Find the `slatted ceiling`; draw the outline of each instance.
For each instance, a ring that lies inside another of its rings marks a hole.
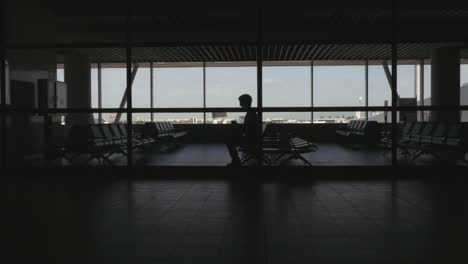
[[[391,58],[391,46],[387,44],[295,44],[290,45],[272,44],[263,47],[263,61],[300,61],[323,60],[382,60]],[[205,61],[209,62],[224,61],[230,62],[237,61],[256,61],[256,49],[255,45],[239,45],[229,44],[227,45],[209,45],[166,47],[134,48],[132,51],[132,60],[135,62],[199,62]],[[125,49],[119,48],[93,48],[89,49],[74,49],[61,51],[64,53],[71,52],[79,54],[88,55],[92,63],[126,63],[126,57]],[[435,48],[442,47],[442,44],[434,43],[421,43],[419,44],[402,44],[397,47],[398,59],[428,59]],[[464,49],[461,54],[462,58],[468,58],[468,49]]]
[[[231,46],[227,46],[229,47],[226,47],[226,49],[229,54],[232,58],[234,58],[238,59],[234,54],[233,50],[232,50]]]

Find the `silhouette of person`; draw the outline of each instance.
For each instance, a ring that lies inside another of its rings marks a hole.
[[[252,101],[252,97],[247,94],[243,94],[238,98],[240,105],[246,112],[243,125],[238,124],[235,121],[231,122],[235,125],[235,129],[231,130],[231,133],[227,136],[226,141],[226,145],[228,149],[230,156],[232,160],[227,166],[240,166],[240,160],[238,152],[236,147],[241,147],[248,151],[253,151],[256,149],[258,141],[257,115],[255,111],[251,108]]]

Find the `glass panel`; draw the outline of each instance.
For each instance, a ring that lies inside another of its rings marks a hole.
[[[150,76],[150,69],[149,64],[139,64],[138,71],[133,82],[132,89],[133,108],[150,108],[151,104],[150,81],[151,83]]]
[[[397,79],[398,93],[400,98],[416,98],[417,91],[416,82],[416,65],[410,62],[399,62],[397,68],[398,73],[397,74]]]
[[[272,66],[268,67],[263,67],[263,107],[311,107],[311,86],[310,82],[311,78],[311,66]]]
[[[164,64],[156,64],[154,70],[154,97],[155,107],[169,108],[186,107],[203,107],[203,71],[202,67],[177,67],[172,67],[168,68],[164,67]]]
[[[314,65],[314,107],[325,106],[365,106],[365,67],[362,65],[342,66],[341,61],[334,61],[333,65],[321,66],[316,63]]]
[[[252,98],[252,105],[254,108],[257,104],[257,68],[253,66],[248,67],[244,66],[243,67],[215,66],[218,63],[209,63],[206,68],[206,107],[239,107],[238,97],[243,94],[249,94]],[[231,65],[237,63],[228,63]]]
[[[387,103],[388,107],[392,105],[391,94],[391,87],[385,73],[384,67],[388,67],[380,62],[374,61],[369,63],[369,106],[383,106]],[[388,66],[389,71],[391,74],[391,64],[389,61]]]
[[[102,108],[119,108],[126,90],[127,86],[127,72],[125,64],[102,64]]]

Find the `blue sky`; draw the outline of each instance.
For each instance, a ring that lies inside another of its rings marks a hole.
[[[365,100],[365,83],[364,66],[314,66],[314,106],[364,106]],[[154,68],[154,99],[155,107],[203,107],[203,71],[201,67],[194,68]],[[311,101],[310,86],[310,67],[304,66],[264,67],[263,74],[263,106],[310,106]],[[206,101],[207,107],[237,107],[239,94],[249,93],[253,97],[256,106],[256,67],[206,67]],[[126,86],[126,70],[122,68],[102,68],[103,94],[103,107],[118,108]],[[369,66],[369,106],[383,106],[385,100],[391,101],[390,88],[384,72],[382,66]],[[150,68],[140,68],[133,84],[133,107],[150,107]],[[415,65],[398,65],[398,88],[400,97],[414,97]],[[292,119],[310,119],[310,113],[265,113],[264,117],[280,117]],[[92,106],[97,108],[97,70],[92,68]],[[185,114],[158,114],[156,118],[178,118],[197,117],[202,118],[202,114],[189,113]],[[430,97],[430,66],[426,65],[425,70],[425,98]],[[468,65],[461,65],[461,83],[468,83]],[[63,70],[58,70],[58,79],[63,81]],[[135,114],[135,117],[149,118],[149,114]],[[230,113],[228,117],[237,118],[239,113]],[[329,115],[329,113],[316,113],[316,117]]]

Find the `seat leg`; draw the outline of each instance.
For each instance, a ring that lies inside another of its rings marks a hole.
[[[312,164],[306,159],[301,155],[299,153],[297,156],[297,159],[299,159],[303,161],[307,166],[312,166]]]
[[[252,157],[251,154],[246,153],[248,154],[243,155],[241,159],[240,158],[240,163],[243,164],[244,164],[249,161]]]
[[[425,152],[421,150],[417,150],[414,154],[413,152],[413,158],[412,156],[411,162],[413,162],[419,157],[423,154],[425,153]]]
[[[289,161],[293,159],[295,159],[294,155],[291,155],[288,157],[280,163],[280,167],[281,166],[285,164]]]
[[[267,156],[266,155],[264,152],[262,155],[261,153],[261,160],[265,162],[267,165],[271,165],[272,163],[271,159]]]
[[[277,157],[275,158],[273,162],[275,163],[279,161],[280,159],[286,155],[286,153],[282,153]]]

